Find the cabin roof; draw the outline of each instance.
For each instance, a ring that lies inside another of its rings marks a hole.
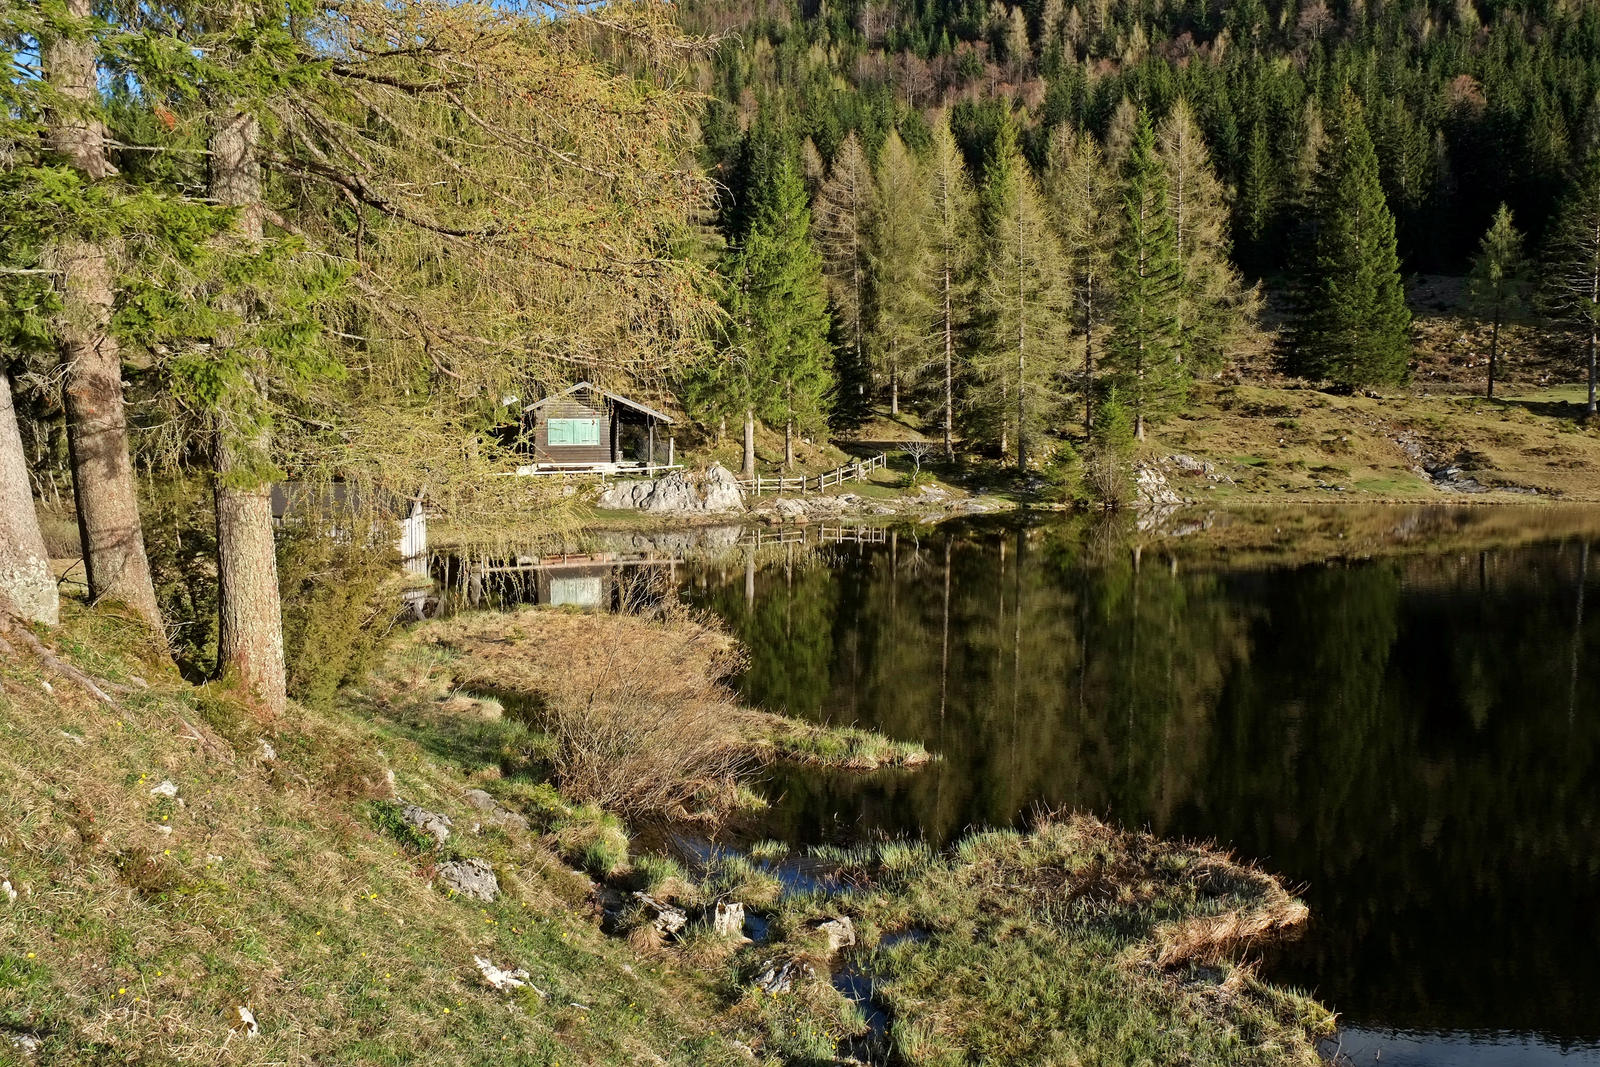
[[[616,403],[637,411],[667,424],[673,424],[674,420],[669,416],[648,406],[598,387],[587,381],[582,381],[560,392],[553,394],[526,406],[523,411],[534,411],[553,401],[570,395],[581,390],[586,390],[604,397]]]

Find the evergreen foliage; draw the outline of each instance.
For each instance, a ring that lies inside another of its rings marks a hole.
[[[1469,296],[1476,312],[1491,322],[1491,335],[1486,396],[1492,400],[1499,368],[1501,328],[1508,319],[1517,317],[1526,312],[1532,285],[1529,264],[1524,251],[1522,234],[1516,228],[1509,208],[1502,203],[1481,243],[1469,277]]]
[[[1290,335],[1290,364],[1299,374],[1353,388],[1398,384],[1406,379],[1410,354],[1410,315],[1405,302],[1395,241],[1395,224],[1379,180],[1378,161],[1364,120],[1362,105],[1352,92],[1346,92],[1322,150],[1308,205],[1307,227],[1299,240],[1302,253],[1294,288],[1295,318]]]
[[[750,226],[727,262],[729,340],[736,368],[727,383],[733,402],[792,432],[821,432],[831,410],[833,386],[832,353],[828,338],[829,317],[821,257],[811,242],[811,216],[795,150],[769,129],[757,129],[751,139],[772,141],[752,155],[771,160],[770,179],[759,188],[750,207]]]
[[[1183,359],[1183,339],[1179,310],[1182,273],[1165,169],[1156,153],[1155,134],[1147,115],[1141,113],[1122,168],[1122,226],[1114,257],[1114,287],[1116,295],[1107,363],[1115,387],[1131,411],[1136,438],[1143,440],[1148,423],[1170,414],[1186,397],[1190,373]]]
[[[1600,346],[1600,149],[1591,151],[1563,204],[1547,253],[1543,298],[1550,312],[1580,337],[1587,376],[1587,415],[1597,415],[1597,350]]]

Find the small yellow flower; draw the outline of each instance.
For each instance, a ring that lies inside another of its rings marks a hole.
[[[32,959],[36,957],[36,954],[33,952],[29,952],[25,954],[27,959]]]
[[[117,995],[122,995],[126,994],[126,987],[120,987],[117,991]]]
[[[447,1015],[451,1013],[451,1008],[444,1008],[442,1013]]]

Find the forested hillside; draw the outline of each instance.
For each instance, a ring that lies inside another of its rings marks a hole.
[[[730,247],[723,273],[740,293],[783,293],[747,261],[765,215],[787,212],[810,232],[830,310],[831,362],[808,348],[777,349],[787,368],[744,377],[773,383],[753,407],[772,421],[851,423],[876,401],[897,412],[902,404],[1025,467],[1047,460],[1033,445],[1047,427],[1058,438],[1074,420],[1091,431],[1106,401],[1101,438],[1133,433],[1183,407],[1189,387],[1244,357],[1310,381],[1361,389],[1404,384],[1417,357],[1403,279],[1423,273],[1469,277],[1464,310],[1490,332],[1488,362],[1500,362],[1504,324],[1535,325],[1572,382],[1586,377],[1597,302],[1584,291],[1600,258],[1592,223],[1600,207],[1600,14],[1592,5],[1548,3],[1185,2],[916,0],[797,6],[698,0],[680,6],[683,26],[721,41],[702,71],[704,155],[720,187],[719,226]],[[735,319],[731,347],[761,349],[761,332]],[[806,185],[806,204],[795,198],[789,169]],[[711,406],[742,407],[722,389]]]

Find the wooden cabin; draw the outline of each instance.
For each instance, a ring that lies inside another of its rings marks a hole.
[[[675,440],[672,435],[673,418],[642,403],[602,389],[585,381],[526,406],[523,410],[527,437],[531,442],[534,464],[518,473],[538,473],[550,471],[592,471],[607,473],[635,470],[647,472],[675,467]]]

